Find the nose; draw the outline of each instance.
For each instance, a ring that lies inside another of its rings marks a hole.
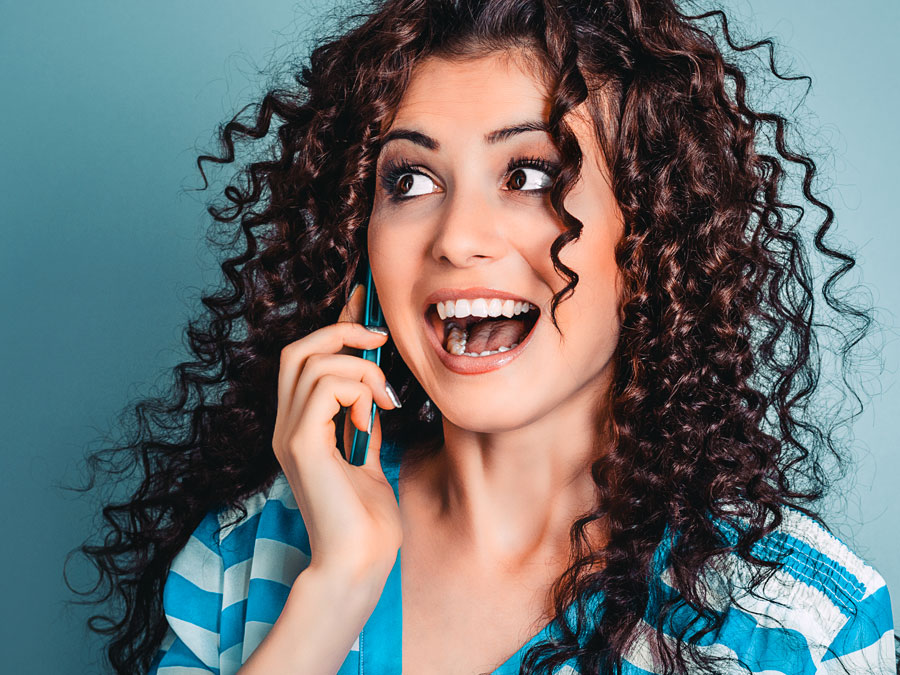
[[[502,205],[474,187],[466,188],[462,186],[451,194],[445,202],[445,210],[439,222],[432,246],[432,256],[439,263],[447,262],[457,267],[467,267],[500,258],[505,254],[508,244],[504,230],[504,217],[509,217],[509,213],[503,214]]]

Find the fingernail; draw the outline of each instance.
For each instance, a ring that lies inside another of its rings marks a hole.
[[[373,427],[375,414],[373,410],[370,416],[370,420],[369,421],[367,430],[367,434],[371,435]]]
[[[387,381],[385,384],[385,390],[395,407],[398,408],[402,407],[401,403],[398,396],[390,384]]]
[[[356,291],[362,284],[358,282],[356,283],[355,283],[353,287],[352,287],[348,296],[348,298],[352,297]]]
[[[377,326],[364,326],[367,330],[386,336],[389,334],[387,327]]]

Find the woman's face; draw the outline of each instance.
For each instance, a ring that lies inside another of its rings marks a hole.
[[[552,208],[547,190],[560,157],[546,131],[531,128],[547,124],[550,107],[545,85],[508,54],[495,54],[460,63],[432,57],[417,67],[390,128],[377,163],[376,192],[367,236],[373,276],[388,326],[399,353],[447,421],[470,431],[492,433],[521,428],[566,406],[595,406],[608,383],[619,330],[619,284],[613,249],[621,233],[622,216],[609,186],[607,170],[585,111],[567,117],[584,155],[582,176],[565,200],[566,208],[585,225],[581,237],[562,249],[559,259],[580,276],[575,291],[557,307],[560,336],[550,320],[550,301],[567,281],[554,270],[549,247],[564,228]],[[516,314],[518,300],[540,310]],[[465,354],[495,352],[484,357]]]

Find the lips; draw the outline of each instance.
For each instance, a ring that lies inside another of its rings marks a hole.
[[[427,339],[444,366],[455,373],[469,375],[486,373],[501,368],[521,356],[534,336],[539,321],[535,321],[528,332],[513,349],[493,355],[475,357],[451,354],[443,348],[444,332],[444,323],[437,315],[435,304],[442,301],[463,299],[494,298],[524,302],[532,302],[528,299],[505,291],[480,287],[465,289],[441,289],[433,293],[428,297],[423,317]]]

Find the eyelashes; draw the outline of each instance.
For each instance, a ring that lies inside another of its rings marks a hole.
[[[419,195],[405,196],[397,190],[401,179],[407,175],[415,175],[429,177],[422,170],[420,166],[411,164],[406,160],[387,160],[379,173],[379,178],[383,188],[391,200],[397,202],[409,200]],[[536,156],[511,157],[506,168],[506,174],[509,175],[521,168],[529,168],[536,169],[548,175],[552,181],[559,173],[561,169],[558,164]],[[549,183],[537,189],[512,190],[529,194],[542,195],[549,190]]]

